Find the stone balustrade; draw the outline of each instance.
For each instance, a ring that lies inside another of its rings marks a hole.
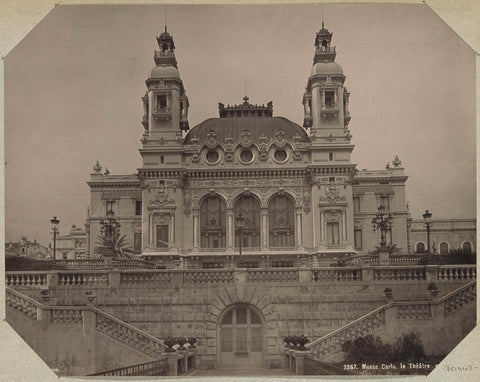
[[[403,266],[399,266],[393,267],[389,266],[387,267],[379,267],[374,269],[374,280],[386,280],[390,281],[397,280],[427,280],[427,272],[426,267],[422,266],[413,266],[409,267]]]
[[[199,270],[197,271],[184,271],[184,282],[187,283],[230,283],[234,281],[234,270]]]
[[[65,259],[66,260],[60,259],[62,260],[55,260],[53,265],[67,269],[102,269],[106,268],[105,260],[101,259],[73,259],[69,260]]]
[[[314,269],[311,276],[312,280],[316,282],[329,281],[362,281],[362,268],[358,267],[353,268],[351,267],[327,267],[329,268]]]
[[[339,352],[344,342],[372,333],[376,329],[387,324],[386,319],[388,311],[390,319],[401,320],[428,320],[429,322],[436,317],[440,319],[449,316],[467,305],[476,301],[476,280],[465,285],[434,301],[396,302],[392,301],[316,340],[304,346],[312,352],[313,358],[320,360],[328,354],[334,354]]]
[[[399,255],[391,254],[389,257],[389,262],[392,264],[417,264],[421,261],[425,259],[426,255],[425,254]]]
[[[81,323],[83,322],[82,309],[73,309],[70,307],[68,308],[62,308],[56,309],[49,308],[51,315],[51,322],[55,324]]]
[[[381,326],[385,325],[385,310],[393,304],[392,303],[382,306],[363,316],[332,332],[306,345],[307,349],[311,350],[314,358],[319,359],[330,353],[332,354],[340,351],[343,343],[347,341],[370,333],[375,329]]]
[[[118,319],[117,318],[95,308],[91,307],[89,308],[96,313],[96,329],[118,340],[127,344],[135,349],[155,358],[159,358],[163,352],[167,349],[167,346],[160,340]]]
[[[6,288],[6,303],[7,307],[10,307],[22,313],[28,317],[32,318],[36,320],[37,318],[37,307],[38,303],[34,300],[15,291]]]
[[[143,260],[135,259],[120,259],[118,260],[113,260],[112,262],[113,266],[121,269],[136,268],[154,269],[155,265],[152,263]]]
[[[438,281],[443,283],[450,282],[458,283],[476,279],[476,265],[389,265],[385,266],[357,265],[352,266],[289,268],[259,268],[191,269],[149,269],[71,270],[33,271],[16,272],[7,270],[5,282],[7,287],[24,288],[84,288],[88,287],[99,288],[110,288],[174,283],[179,284],[193,284],[234,283],[238,282],[261,283],[277,282],[288,283],[307,282],[322,283],[340,282],[344,283],[383,284],[393,282],[397,284],[410,281],[429,282]]]
[[[166,358],[162,358],[161,360],[133,365],[125,367],[113,369],[92,374],[87,376],[168,376],[168,363]]]
[[[108,286],[109,282],[109,276],[108,271],[58,271],[58,285],[65,286],[87,286],[104,287]]]
[[[120,273],[120,284],[131,285],[156,284],[161,284],[170,283],[172,280],[172,278],[175,273],[170,271],[157,272],[157,271],[136,271],[124,271]]]
[[[476,280],[466,285],[461,288],[446,295],[442,299],[444,302],[444,313],[446,317],[460,309],[467,304],[476,301]]]
[[[398,313],[398,319],[428,319],[432,317],[432,309],[431,304],[425,304],[419,303],[417,304],[413,303],[404,304],[398,305],[397,311]]]
[[[26,286],[39,287],[47,285],[47,273],[44,271],[21,271],[23,272],[15,271],[10,272],[6,272],[5,277],[5,282],[6,286]]]
[[[346,265],[352,265],[371,264],[378,264],[379,262],[378,256],[372,255],[354,255],[344,260]]]
[[[460,279],[465,280],[476,279],[476,265],[442,265],[438,267],[438,274],[437,278],[441,281],[450,280],[458,280]]]
[[[29,297],[24,295],[17,291],[7,287],[6,290],[6,298],[7,306],[17,310],[34,319],[38,320],[42,319],[51,324],[68,324],[83,323],[83,318],[86,312],[92,312],[95,316],[95,329],[116,339],[127,344],[133,348],[155,358],[159,358],[164,351],[168,348],[162,341],[138,329],[131,325],[92,306],[46,306]]]
[[[284,269],[280,270],[264,269],[266,270],[250,269],[247,272],[247,281],[250,282],[299,282],[299,270],[286,270]]]

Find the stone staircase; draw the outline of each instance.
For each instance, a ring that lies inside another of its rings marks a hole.
[[[468,319],[466,330],[471,330],[475,325],[476,293],[476,279],[436,300],[430,301],[392,301],[345,325],[318,339],[307,344],[306,348],[311,351],[313,359],[320,361],[337,361],[342,359],[341,347],[344,342],[369,334],[374,334],[387,341],[409,331],[427,329],[422,331],[426,352],[430,354],[437,352],[441,353],[443,348],[447,351],[451,350],[450,344],[456,345],[465,335],[465,329],[461,332],[455,331],[453,327]],[[441,338],[438,335],[442,330],[450,334],[449,339]]]
[[[162,341],[139,329],[93,306],[53,306],[45,305],[19,291],[6,287],[6,314],[8,323],[14,328],[49,366],[60,371],[64,375],[82,375],[100,370],[105,370],[136,363],[158,360],[163,356],[167,347]],[[63,365],[70,363],[72,365],[81,364],[85,370],[79,370],[82,366],[62,370]],[[101,350],[102,357],[95,357],[95,354],[99,355]],[[76,361],[72,362],[73,357]]]

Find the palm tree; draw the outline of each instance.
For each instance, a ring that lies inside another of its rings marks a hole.
[[[388,244],[383,248],[380,246],[375,246],[375,250],[372,251],[372,254],[376,255],[381,252],[388,252],[389,254],[393,254],[398,252],[402,249],[395,244]]]
[[[112,237],[107,237],[100,235],[102,236],[98,236],[96,244],[99,244],[94,250],[95,254],[102,258],[114,258],[118,259],[123,258],[131,258],[130,254],[134,251],[130,248],[125,246],[125,235],[117,238],[113,234]]]

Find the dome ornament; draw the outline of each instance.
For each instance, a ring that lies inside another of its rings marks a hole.
[[[218,104],[219,114],[220,118],[241,117],[273,117],[273,101],[268,102],[266,106],[262,105],[253,104],[249,103],[249,97],[245,96],[243,99],[243,103],[236,105],[231,106],[229,105],[225,106],[222,102]]]

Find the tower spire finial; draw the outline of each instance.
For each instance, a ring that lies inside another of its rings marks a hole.
[[[165,28],[165,32],[167,32],[167,7],[165,4],[164,13],[164,20]]]
[[[322,29],[324,29],[324,12],[323,3],[322,6]]]

